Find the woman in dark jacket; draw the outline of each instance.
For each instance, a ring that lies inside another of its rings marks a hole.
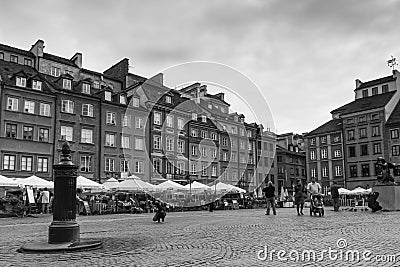
[[[295,196],[294,194],[295,199],[295,203],[297,211],[297,213],[300,217],[300,215],[304,215],[303,213],[303,209],[305,200],[306,192],[305,194],[305,189],[301,181],[302,180],[297,180],[297,183],[294,189],[295,191]]]

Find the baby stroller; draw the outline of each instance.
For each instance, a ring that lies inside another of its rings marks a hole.
[[[324,207],[322,195],[318,194],[313,194],[311,197],[310,216],[317,215],[318,213],[319,217],[320,217],[324,216]]]

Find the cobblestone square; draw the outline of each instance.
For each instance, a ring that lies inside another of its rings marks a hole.
[[[393,259],[376,258],[377,255],[394,255],[398,259],[400,249],[398,245],[400,240],[399,229],[400,212],[375,213],[360,211],[355,212],[345,211],[335,213],[327,208],[325,217],[309,217],[307,208],[304,216],[297,216],[293,208],[278,209],[278,214],[267,216],[264,209],[245,210],[182,212],[168,213],[165,224],[152,222],[152,214],[122,214],[77,217],[81,230],[81,240],[99,239],[103,241],[103,248],[98,250],[56,254],[24,254],[16,251],[25,243],[47,240],[48,227],[52,220],[51,215],[42,215],[37,218],[0,218],[1,239],[0,256],[0,266],[340,266],[399,266]],[[369,249],[368,260],[345,257],[347,251],[357,251],[361,254]],[[316,252],[315,260],[308,254],[303,260],[300,255],[297,260],[293,251],[300,253],[311,250]],[[266,245],[270,254],[272,251],[272,258],[263,259]],[[321,250],[337,250],[336,255],[322,254]],[[278,250],[286,251],[285,255],[281,254],[278,260]],[[343,252],[342,259],[338,253]]]

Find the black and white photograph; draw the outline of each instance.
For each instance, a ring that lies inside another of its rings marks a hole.
[[[354,0],[245,0],[165,1],[45,0],[19,1],[2,0],[0,9],[0,266],[340,266],[398,266],[400,261],[400,93],[400,35],[397,29],[399,19],[400,1]]]

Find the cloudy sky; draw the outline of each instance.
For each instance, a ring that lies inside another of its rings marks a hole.
[[[261,0],[248,1],[242,0],[226,0],[192,1],[182,0],[160,1],[96,1],[70,0],[66,1],[44,0],[23,1],[3,0],[0,10],[0,42],[23,49],[28,49],[38,39],[45,40],[45,52],[68,58],[72,57],[77,51],[83,53],[83,63],[85,68],[101,72],[125,57],[130,59],[131,72],[148,77],[174,65],[192,61],[212,61],[231,66],[251,79],[260,89],[267,99],[275,119],[275,126],[278,133],[292,132],[301,133],[311,131],[331,118],[330,111],[354,99],[355,78],[365,81],[389,75],[391,71],[386,62],[391,56],[400,57],[400,36],[398,28],[400,1],[341,0],[329,1],[315,0],[277,1]]]

